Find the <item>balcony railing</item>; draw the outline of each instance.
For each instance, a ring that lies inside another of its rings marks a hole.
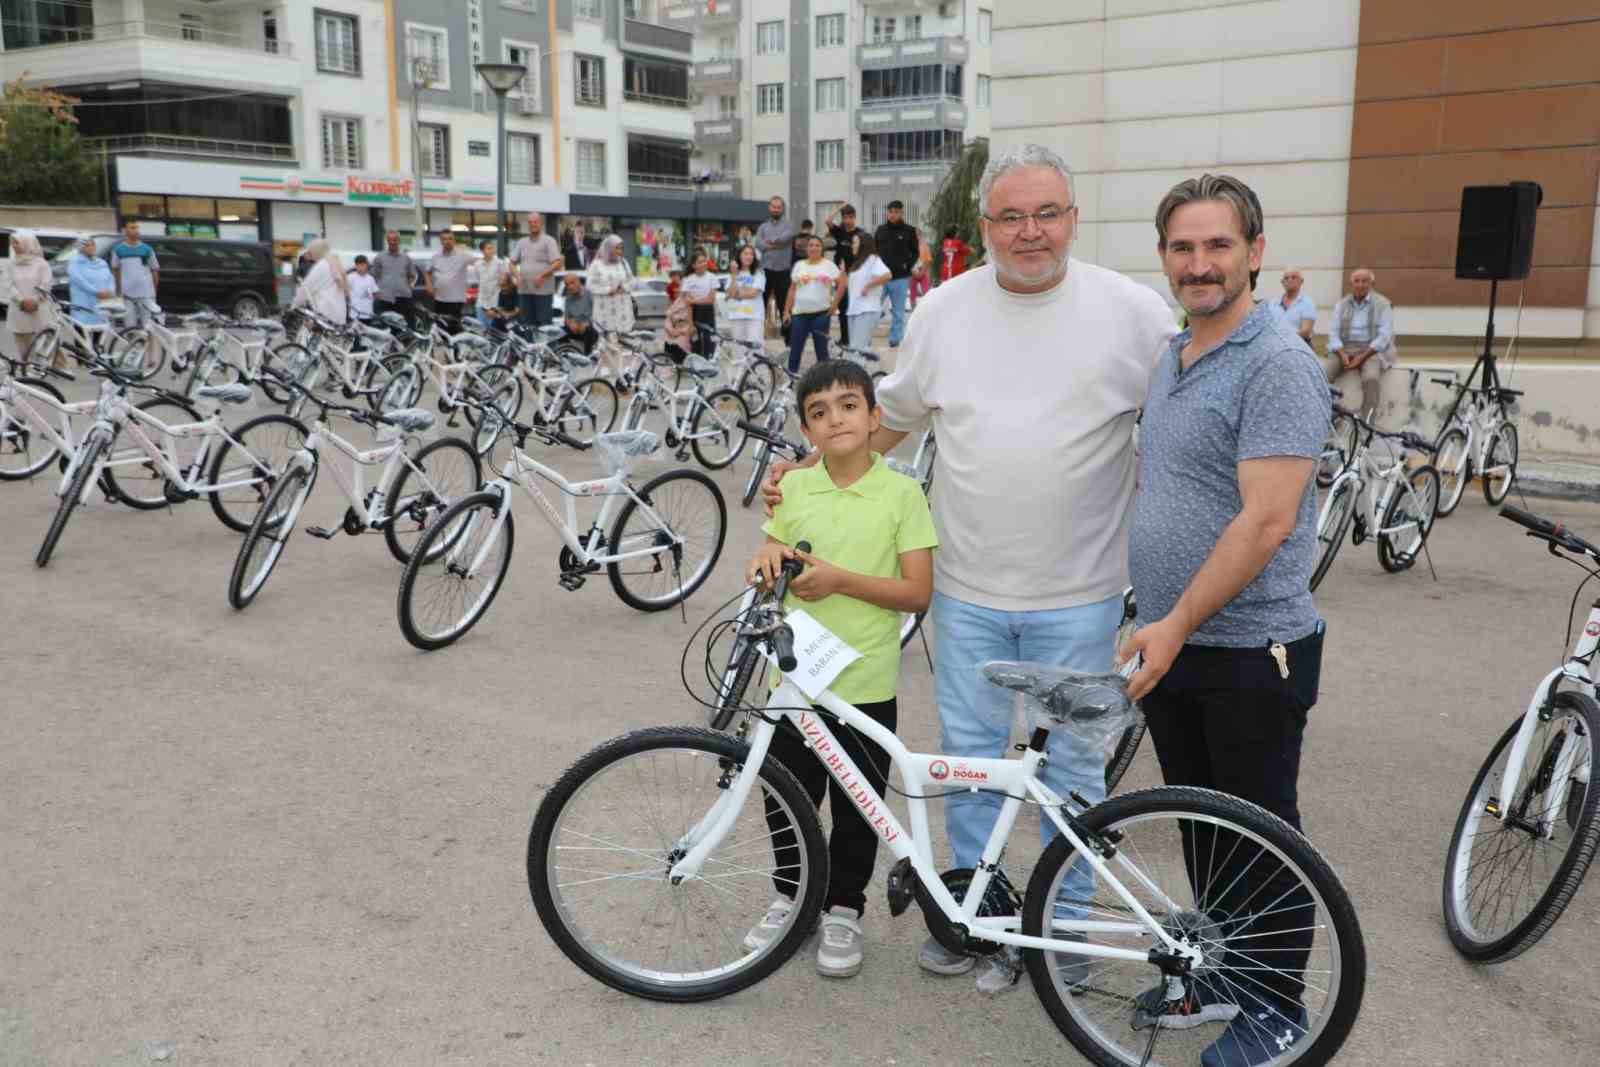
[[[740,17],[739,0],[717,0],[715,12],[707,12],[705,0],[672,0],[663,4],[659,19],[664,25],[689,30],[697,26],[709,28],[737,25]]]
[[[91,148],[114,154],[146,151],[160,154],[237,159],[266,160],[294,163],[297,159],[295,148],[289,145],[148,133],[136,133],[82,139]]]
[[[918,171],[935,170],[947,168],[955,162],[955,158],[940,158],[942,159],[874,161],[862,161],[858,169],[865,171],[899,171],[903,170]]]
[[[737,117],[724,117],[716,119],[696,120],[694,127],[694,143],[699,146],[710,146],[738,144],[743,139],[742,120]]]
[[[665,106],[679,108],[686,108],[690,107],[690,101],[687,97],[667,96],[625,89],[623,95],[625,100],[660,106]]]
[[[856,51],[858,68],[884,68],[927,65],[938,63],[965,63],[970,58],[967,38],[963,35],[946,35],[874,42],[858,45]]]
[[[737,57],[725,57],[698,62],[692,67],[691,75],[693,83],[698,86],[737,84],[742,80],[742,60]]]
[[[76,44],[97,41],[152,38],[224,47],[288,57],[292,55],[291,44],[285,41],[269,41],[192,25],[180,25],[148,20],[135,20],[119,23],[102,23],[84,27],[40,27],[36,24],[17,21],[4,21],[6,27],[21,30],[44,30],[50,39],[34,44],[8,45],[7,51],[17,51],[29,48]]]
[[[662,25],[631,19],[624,19],[622,41],[624,49],[677,59],[687,59],[693,55],[693,34],[670,25]]]
[[[687,174],[665,174],[629,171],[628,181],[630,185],[679,189],[686,190],[692,188],[692,178]]]

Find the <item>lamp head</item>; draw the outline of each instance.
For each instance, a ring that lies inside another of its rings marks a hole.
[[[527,69],[516,64],[504,63],[485,63],[476,64],[475,69],[492,91],[498,96],[502,96],[513,90],[527,75]]]

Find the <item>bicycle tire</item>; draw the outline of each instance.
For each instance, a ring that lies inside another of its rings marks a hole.
[[[1415,543],[1405,547],[1396,546],[1394,535],[1381,534],[1376,538],[1379,563],[1387,572],[1396,573],[1410,569],[1423,549],[1435,518],[1440,492],[1440,480],[1437,469],[1425,464],[1407,472],[1406,477],[1413,493],[1406,493],[1403,488],[1395,493],[1386,507],[1379,529],[1388,529],[1397,522],[1415,518],[1419,524]],[[1412,498],[1414,493],[1421,510],[1426,511],[1427,515],[1413,515]]]
[[[574,383],[572,392],[565,399],[556,417],[557,429],[578,441],[588,444],[601,434],[609,432],[616,422],[620,403],[615,386],[605,378],[594,376]]]
[[[146,457],[142,464],[118,466],[108,465],[101,476],[108,496],[137,510],[158,510],[186,501],[190,497],[177,491],[169,492],[170,479]],[[189,403],[165,396],[138,403],[137,408],[170,425],[202,421],[202,417]],[[195,455],[198,449],[198,439],[175,438],[168,443],[157,434],[149,434],[157,445],[172,448],[187,446],[187,452],[175,456],[177,468],[186,474],[193,468]],[[116,475],[119,468],[124,472],[120,478]],[[143,476],[135,475],[136,470],[142,472]]]
[[[1515,481],[1519,454],[1518,432],[1512,423],[1502,423],[1490,439],[1485,452],[1484,472],[1480,472],[1482,489],[1486,502],[1493,506],[1499,506],[1509,493]],[[1504,476],[1489,474],[1503,465],[1506,469]]]
[[[1320,514],[1316,530],[1316,538],[1323,546],[1309,583],[1309,589],[1314,592],[1324,578],[1343,543],[1356,510],[1358,493],[1355,489],[1355,480],[1351,478],[1336,482]]]
[[[310,432],[302,422],[288,415],[274,412],[251,419],[230,432],[249,457],[239,455],[231,466],[227,461],[234,448],[233,442],[221,437],[207,473],[207,484],[215,486],[240,478],[258,478],[254,483],[227,489],[214,489],[207,494],[213,513],[228,528],[242,533],[249,530],[260,507],[270,493],[277,478],[297,452],[303,449]]]
[[[47,327],[35,334],[26,351],[20,356],[24,365],[42,371],[51,365],[60,344],[60,336],[57,327]]]
[[[397,562],[403,565],[409,563],[414,545],[426,532],[432,521],[455,501],[478,491],[482,484],[481,457],[464,441],[453,436],[434,440],[418,450],[411,462],[424,471],[433,488],[424,487],[408,500],[405,494],[408,481],[416,478],[410,466],[402,464],[386,494],[389,520],[383,528],[385,543]],[[467,480],[462,479],[462,463],[470,470]],[[444,458],[440,453],[450,453],[455,457],[453,461]],[[446,494],[442,500],[437,496],[438,490]]]
[[[274,569],[294,529],[294,523],[315,481],[315,466],[309,469],[297,466],[290,469],[277,481],[244,538],[230,574],[228,589],[228,601],[235,610],[242,610],[254,601]]]
[[[468,423],[474,427],[473,447],[479,456],[485,456],[491,451],[503,425],[515,419],[523,402],[523,389],[521,378],[512,371],[502,366],[492,365],[483,367],[466,381],[463,392],[480,404],[493,409],[493,413],[480,418],[478,408],[465,404],[462,409]]]
[[[713,730],[725,731],[742,708],[746,708],[745,695],[760,666],[766,660],[760,648],[752,642],[747,644],[739,656],[733,676],[725,690],[719,691],[716,709],[711,713],[710,726]]]
[[[690,447],[696,459],[707,469],[720,470],[733,464],[742,453],[748,441],[748,432],[738,423],[749,420],[750,415],[741,396],[735,389],[723,388],[708,394],[697,407],[690,424]]]
[[[763,439],[757,449],[751,475],[742,494],[741,506],[746,508],[750,506],[759,490],[773,451],[773,447],[770,441]]]
[[[1141,717],[1128,727],[1120,737],[1105,767],[1105,789],[1108,796],[1112,794],[1133,763],[1147,730],[1145,718]]]
[[[1550,701],[1551,711],[1571,714],[1585,733],[1589,750],[1589,786],[1580,787],[1573,779],[1553,800],[1561,809],[1552,833],[1560,833],[1560,824],[1566,824],[1571,836],[1549,882],[1525,917],[1497,936],[1481,936],[1470,916],[1463,915],[1461,895],[1474,869],[1507,854],[1497,839],[1509,833],[1528,834],[1496,819],[1501,829],[1492,833],[1475,828],[1488,814],[1485,809],[1496,781],[1490,780],[1501,753],[1508,751],[1526,716],[1518,716],[1494,745],[1471,785],[1454,828],[1446,858],[1442,895],[1444,919],[1451,942],[1464,959],[1481,964],[1504,962],[1521,954],[1537,943],[1560,917],[1581,884],[1600,843],[1600,789],[1592,788],[1596,760],[1595,739],[1600,728],[1600,704],[1585,694],[1562,691]],[[1537,729],[1519,789],[1538,785],[1540,774],[1548,776],[1549,743],[1537,744]],[[1474,860],[1480,840],[1496,850],[1483,860]],[[1497,797],[1505,811],[1513,811],[1523,804],[1520,796],[1507,804],[1504,797]],[[1483,875],[1484,883],[1497,875],[1493,865]],[[1506,876],[1503,887],[1511,887],[1512,877]],[[1557,721],[1554,714],[1541,725]],[[1548,792],[1549,782],[1538,792]],[[1548,859],[1542,869],[1550,869]]]
[[[727,533],[727,509],[721,491],[706,474],[692,469],[680,469],[667,472],[653,479],[637,492],[639,500],[629,499],[623,506],[612,528],[608,546],[611,553],[628,551],[638,539],[649,538],[662,547],[670,542],[669,534],[645,517],[648,528],[631,535],[628,530],[629,522],[640,512],[639,501],[648,504],[687,545],[694,537],[704,554],[685,580],[682,576],[682,561],[677,561],[675,581],[665,592],[653,597],[635,592],[623,575],[646,575],[632,568],[652,566],[651,574],[660,575],[670,573],[660,565],[665,552],[607,564],[608,577],[617,596],[630,607],[646,612],[665,610],[687,599],[709,578],[719,558]],[[700,507],[714,516],[715,532],[708,550],[706,537],[695,538],[696,516],[683,514],[680,492],[692,485],[710,493],[713,507],[705,509],[703,499]],[[678,483],[677,489],[667,492],[674,483]]]
[[[651,810],[653,824],[673,826],[647,838],[666,841],[645,885],[659,882],[661,894],[691,900],[713,882],[701,876],[672,887],[666,878],[672,858],[668,850],[694,826],[719,791],[714,786],[727,769],[743,768],[750,746],[727,735],[693,727],[658,727],[630,732],[589,751],[564,772],[541,801],[530,832],[526,862],[530,893],[542,925],[564,955],[590,976],[611,988],[646,999],[686,1004],[720,998],[749,987],[771,975],[797,952],[819,919],[828,878],[828,856],[816,810],[792,773],[775,759],[765,759],[750,799],[762,798],[753,820],[763,833],[780,814],[793,837],[794,903],[786,928],[762,947],[752,950],[738,940],[746,927],[742,920],[720,926],[722,941],[747,954],[711,974],[703,962],[686,961],[687,970],[672,972],[671,942],[665,964],[646,967],[641,961],[622,959],[623,952],[643,953],[643,949],[611,943],[605,952],[590,946],[572,891],[577,886],[560,884],[561,855],[564,846],[566,815],[573,808],[581,817],[589,792],[600,792],[609,774],[626,775],[627,761],[651,759],[654,752],[670,751],[674,761],[649,783],[659,789],[664,773],[704,775],[712,792],[703,807],[692,802],[706,786],[697,780]],[[730,880],[749,874],[755,888],[734,898],[726,888],[697,908],[678,907],[686,932],[690,923],[718,921],[747,898],[763,911],[769,893],[776,892],[769,876],[755,870],[759,851],[747,848],[738,852],[740,863],[728,872]],[[641,922],[627,932],[636,944],[662,929]],[[638,799],[629,798],[621,817],[639,814]],[[646,861],[630,846],[630,860],[636,869]],[[591,841],[596,828],[586,826],[577,841]],[[744,837],[737,826],[728,838],[736,844]],[[657,936],[675,938],[677,923]],[[715,851],[706,863],[718,871]]]
[[[76,469],[65,493],[62,498],[35,559],[36,566],[42,568],[47,565],[53,554],[68,522],[86,492],[89,479],[93,476],[100,454],[107,445],[107,438],[98,432],[92,431],[90,437],[85,441],[81,450],[80,464]]]
[[[0,403],[0,481],[26,480],[43,470],[57,460],[62,450],[51,440],[43,438],[46,450],[37,454],[39,458],[32,458],[32,443],[36,435],[30,425],[12,414]],[[36,378],[20,377],[12,381],[49,394],[59,403],[66,403],[63,394],[51,383]],[[21,465],[13,465],[9,462],[12,457],[24,457]]]
[[[380,359],[369,359],[363,378],[363,394],[370,410],[377,414],[392,412],[406,406],[399,403],[409,393],[410,385],[407,373],[411,365],[409,360],[399,355],[390,355]]]
[[[1354,419],[1348,412],[1336,411],[1331,416],[1329,433],[1317,466],[1316,481],[1319,488],[1328,488],[1345,468],[1356,447],[1359,429]]]
[[[1433,454],[1433,463],[1440,476],[1440,495],[1436,515],[1437,519],[1447,517],[1456,510],[1472,477],[1472,464],[1468,449],[1467,433],[1456,426],[1442,435]]]
[[[1327,955],[1326,990],[1303,977],[1309,968],[1300,968],[1298,981],[1324,997],[1300,1038],[1270,1062],[1313,1067],[1329,1062],[1343,1045],[1359,1013],[1364,993],[1366,966],[1364,939],[1354,906],[1338,875],[1309,841],[1280,818],[1236,797],[1193,787],[1158,787],[1110,798],[1084,812],[1078,820],[1088,833],[1117,832],[1113,871],[1124,862],[1149,868],[1154,851],[1140,848],[1141,825],[1169,815],[1180,829],[1175,835],[1198,850],[1208,827],[1213,851],[1224,832],[1235,849],[1249,843],[1257,850],[1248,864],[1228,852],[1222,864],[1253,868],[1262,856],[1275,855],[1282,869],[1298,881],[1285,892],[1263,901],[1264,915],[1308,906],[1279,903],[1298,891],[1315,911],[1306,926],[1327,931],[1329,947],[1309,951]],[[1082,957],[1081,995],[1069,991],[1071,960],[1057,962],[1054,953],[1027,948],[1022,955],[1039,999],[1064,1036],[1085,1058],[1104,1067],[1120,1067],[1139,1062],[1152,1037],[1129,1027],[1134,997],[1163,979],[1153,965]],[[1249,994],[1267,988],[1253,972],[1264,972],[1260,935],[1243,933],[1255,919],[1221,911],[1239,878],[1230,879],[1216,901],[1204,900],[1185,910],[1181,904],[1196,895],[1179,852],[1174,883],[1161,884],[1158,873],[1141,870],[1148,883],[1136,878],[1119,878],[1169,931],[1180,931],[1204,943],[1207,954],[1192,980],[1262,1008],[1270,1003]],[[1060,886],[1075,850],[1060,834],[1045,849],[1030,878],[1024,900],[1022,933],[1046,937],[1046,910],[1061,901]],[[1208,1029],[1160,1030],[1152,1063],[1196,1062],[1201,1048],[1221,1034],[1220,1022]],[[1079,898],[1064,906],[1077,912],[1126,921],[1129,910],[1107,890],[1107,908]],[[1144,932],[1124,947],[1151,948],[1151,938]],[[1180,909],[1154,906],[1157,894]],[[1108,944],[1115,935],[1095,935]],[[1179,1046],[1159,1047],[1162,1038]],[[1228,876],[1217,874],[1211,886]]]
[[[736,390],[745,401],[749,414],[753,418],[766,413],[777,390],[778,369],[775,363],[763,357],[758,357],[750,362],[740,377]]]
[[[141,328],[133,328],[111,334],[109,342],[105,347],[107,357],[124,375],[138,381],[149,381],[159,374],[166,364],[167,356],[163,346],[150,346],[148,332]],[[136,363],[136,369],[129,369],[130,363]]]
[[[491,530],[494,512],[503,506],[500,495],[490,492],[480,492],[460,499],[440,514],[423,535],[406,566],[399,586],[397,612],[400,629],[408,642],[422,651],[433,651],[452,644],[470,631],[489,609],[503,584],[514,548],[514,516],[507,512],[496,541],[504,546],[501,558],[491,567],[490,582],[447,626],[431,627],[425,622],[419,625],[420,611],[416,603],[419,582],[424,580],[423,567],[433,568],[443,562],[443,578],[464,579],[454,560],[445,558],[459,548],[462,558],[474,558],[481,546],[469,539],[478,529]],[[444,595],[437,593],[429,599],[430,605],[442,603]],[[450,547],[434,549],[434,542],[448,539]]]

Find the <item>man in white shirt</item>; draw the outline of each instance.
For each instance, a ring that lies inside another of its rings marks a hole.
[[[1009,742],[1010,696],[982,679],[978,667],[990,659],[1031,661],[1096,672],[1110,671],[1128,568],[1129,529],[1136,468],[1133,432],[1156,360],[1177,327],[1165,301],[1152,290],[1113,272],[1069,257],[1077,221],[1070,170],[1055,152],[1033,145],[991,157],[978,189],[989,264],[963,273],[924,296],[903,340],[896,368],[878,388],[883,423],[871,442],[882,454],[931,422],[940,446],[939,491],[932,496],[939,541],[932,612],[936,693],[944,751],[954,756],[1001,758]],[[975,791],[949,797],[945,818],[956,868],[976,866],[1000,808],[1000,797]],[[1052,736],[1045,781],[1062,796],[1074,790],[1092,803],[1104,796],[1104,758],[1060,730]],[[974,963],[929,939],[918,955],[921,967],[938,974],[964,974]],[[979,980],[979,989],[998,993],[1013,986],[1020,971],[1016,954],[995,955]],[[790,465],[783,464],[769,476],[767,500],[782,496],[774,483]],[[1055,833],[1052,823],[1041,821],[1046,839]]]
[[[517,241],[510,254],[518,282],[519,303],[523,323],[534,326],[542,326],[550,323],[553,315],[554,279],[563,262],[560,250],[554,238],[544,232],[544,221],[541,213],[533,212],[527,216],[528,234]]]
[[[428,295],[433,299],[435,313],[452,323],[448,328],[457,330],[464,309],[469,278],[474,266],[474,257],[456,246],[453,232],[445,231],[440,236],[441,250],[432,257],[425,275]]]

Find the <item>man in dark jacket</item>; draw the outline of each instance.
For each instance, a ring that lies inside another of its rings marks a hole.
[[[569,242],[563,252],[564,267],[569,270],[585,270],[593,256],[593,252],[587,244],[584,225],[580,222],[574,225]]]
[[[879,226],[874,236],[878,255],[891,272],[892,278],[884,287],[890,298],[892,318],[888,341],[890,348],[898,346],[905,330],[906,306],[911,274],[918,260],[920,242],[917,229],[903,221],[903,201],[896,199],[887,204],[887,221]]]
[[[857,214],[854,206],[846,203],[835,209],[824,222],[829,235],[835,242],[835,261],[841,272],[848,274],[854,266],[854,238],[860,231],[856,224]],[[840,302],[838,310],[840,329],[840,344],[847,347],[850,343],[848,321],[848,296]]]

